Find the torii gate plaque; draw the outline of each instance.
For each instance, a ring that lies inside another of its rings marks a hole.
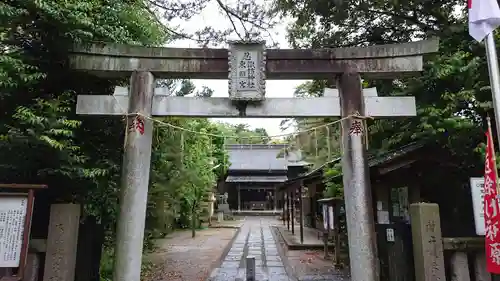
[[[94,45],[74,49],[70,61],[73,68],[104,76],[118,76],[131,75],[130,94],[127,89],[117,88],[114,96],[78,95],[77,114],[112,115],[123,115],[123,109],[128,110],[130,129],[125,149],[120,202],[121,206],[118,222],[116,257],[113,281],[140,281],[140,275],[153,125],[146,116],[239,117],[307,117],[367,115],[377,117],[416,116],[414,97],[382,97],[363,95],[360,76],[387,78],[414,74],[422,70],[422,54],[438,51],[438,40],[430,40],[411,43],[365,47],[311,50],[264,50],[263,42],[231,44],[229,60],[227,49],[197,49],[153,48],[138,46],[114,45]],[[343,178],[347,219],[352,281],[379,281],[379,270],[368,168],[365,152],[363,122],[354,117],[343,120]],[[339,95],[315,98],[264,99],[266,77],[270,79],[291,79],[336,78]],[[154,78],[227,79],[230,73],[229,98],[206,98],[172,97],[163,94],[161,89],[154,89]]]

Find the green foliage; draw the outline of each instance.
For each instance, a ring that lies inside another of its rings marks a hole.
[[[249,128],[247,124],[240,124],[234,125],[226,123],[218,123],[218,128],[223,136],[227,136],[226,141],[225,139],[226,144],[260,144],[269,143],[272,141],[266,130],[263,128],[257,128],[253,130]]]
[[[323,193],[323,198],[338,197],[343,197],[343,186],[340,179],[342,175],[342,169],[340,163],[336,163],[326,167],[323,172],[323,181],[325,184],[325,190]]]
[[[178,127],[185,128],[183,130],[159,124],[156,128],[154,136],[153,169],[152,168],[150,195],[148,210],[148,230],[158,230],[156,236],[168,233],[175,226],[186,228],[193,225],[198,226],[203,202],[208,194],[214,190],[218,178],[225,174],[228,167],[228,156],[224,146],[223,139],[210,136],[222,134],[217,125],[205,119],[195,119],[165,118],[163,121]]]
[[[83,204],[84,216],[94,216],[105,226],[106,246],[113,246],[117,209],[117,195],[119,189],[125,121],[121,118],[86,116],[77,116],[74,111],[77,95],[110,93],[115,85],[127,83],[121,80],[108,80],[73,71],[67,68],[67,55],[73,44],[97,41],[149,45],[163,45],[167,39],[164,26],[159,23],[143,1],[106,0],[102,1],[54,1],[15,0],[0,3],[0,155],[0,170],[4,182],[29,183],[43,183],[49,185],[48,202],[73,202]],[[227,157],[222,140],[214,140],[198,134],[187,135],[184,142],[186,146],[181,150],[178,134],[173,134],[169,128],[157,126],[155,133],[147,223],[146,239],[159,236],[171,230],[177,222],[183,211],[191,218],[192,213],[197,214],[205,192],[212,189],[216,180],[227,168]],[[220,133],[217,126],[204,119],[190,120],[166,119],[171,122],[197,132]],[[190,81],[159,81],[176,89],[177,95],[195,94],[201,96],[210,96],[213,92],[206,87],[196,93]],[[112,272],[112,251],[106,248],[103,260],[103,279]],[[183,206],[188,206],[189,212],[185,210]]]
[[[364,87],[377,87],[380,96],[415,96],[417,103],[417,116],[409,118],[387,119],[369,121],[369,153],[376,156],[411,142],[433,144],[447,151],[446,155],[436,156],[438,164],[443,170],[452,168],[455,175],[448,184],[460,184],[467,181],[467,177],[481,174],[482,161],[476,149],[484,140],[484,121],[487,114],[493,116],[491,104],[491,95],[484,47],[473,40],[468,34],[465,3],[461,1],[418,1],[410,0],[388,1],[326,1],[279,0],[276,7],[282,14],[294,16],[297,20],[289,26],[289,41],[295,47],[312,47],[316,48],[329,47],[357,46],[405,42],[437,36],[440,40],[439,53],[426,57],[422,76],[392,80],[364,80]],[[325,169],[324,178],[328,187],[327,194],[332,195],[339,193],[339,181],[333,184],[332,180],[340,171],[340,167],[335,166]],[[319,95],[327,81],[315,81],[306,83],[298,89],[298,95]],[[439,175],[429,175],[423,181],[438,181]]]
[[[445,37],[448,30],[461,23],[466,12],[465,2],[458,0],[449,1],[445,0],[428,1],[410,0],[401,0],[387,1],[373,0],[361,1],[339,0],[330,1],[326,0],[313,1],[299,0],[277,0],[275,8],[285,15],[291,16],[296,19],[289,27],[289,40],[294,47],[336,47],[368,45],[396,42],[406,42],[431,36]]]

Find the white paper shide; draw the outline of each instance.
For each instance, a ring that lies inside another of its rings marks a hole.
[[[20,256],[23,239],[24,225],[27,208],[27,197],[10,197],[0,197],[0,267],[18,267],[20,263]]]
[[[246,100],[250,101],[255,100],[263,100],[265,93],[265,59],[264,44],[260,42],[258,43],[240,43],[237,42],[230,44],[229,55],[229,95],[231,99],[238,100]]]

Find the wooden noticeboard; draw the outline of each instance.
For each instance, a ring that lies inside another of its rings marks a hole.
[[[43,185],[0,184],[0,268],[17,268],[17,274],[13,276],[8,275],[4,277],[0,276],[0,281],[5,280],[22,280],[27,257],[31,226],[31,222],[34,204],[34,189],[47,187]]]
[[[19,267],[20,263],[22,246],[23,246],[23,235],[25,228],[26,216],[28,208],[28,196],[18,195],[13,196],[0,196],[0,267],[7,267],[14,268]]]

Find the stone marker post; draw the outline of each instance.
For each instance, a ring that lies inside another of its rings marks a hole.
[[[343,150],[342,161],[343,181],[345,196],[346,215],[352,280],[359,281],[365,280],[374,281],[379,281],[379,266],[377,253],[371,190],[369,178],[369,172],[365,149],[365,134],[362,120],[354,117],[342,120],[342,136]],[[355,69],[349,68],[344,73],[338,76],[337,85],[340,93],[342,117],[347,117],[351,115],[364,115],[364,101],[360,76]]]
[[[74,204],[52,204],[50,210],[50,214],[45,261],[43,281],[73,281],[75,277],[76,260],[80,217],[80,205]]]
[[[414,257],[415,273],[416,277],[415,281],[445,281],[445,273],[443,247],[440,221],[439,208],[438,204],[432,203],[415,203],[410,205],[410,216],[411,220]]]
[[[486,269],[486,255],[485,251],[479,251],[475,253],[474,254],[474,270],[475,280],[478,281],[491,281],[491,275]]]
[[[467,254],[465,251],[455,251],[451,256],[450,260],[451,268],[451,281],[470,281],[470,277],[469,264]]]
[[[143,116],[150,117],[154,90],[154,76],[149,72],[140,72],[134,71],[131,76],[130,83],[129,103],[127,120],[128,124],[122,168],[122,184],[119,197],[120,209],[117,226],[117,235],[115,259],[113,281],[131,281],[140,280],[141,265],[148,190],[153,127],[152,121]]]
[[[255,257],[251,256],[250,258],[250,256],[246,258],[246,281],[259,281],[255,279],[256,270]]]

